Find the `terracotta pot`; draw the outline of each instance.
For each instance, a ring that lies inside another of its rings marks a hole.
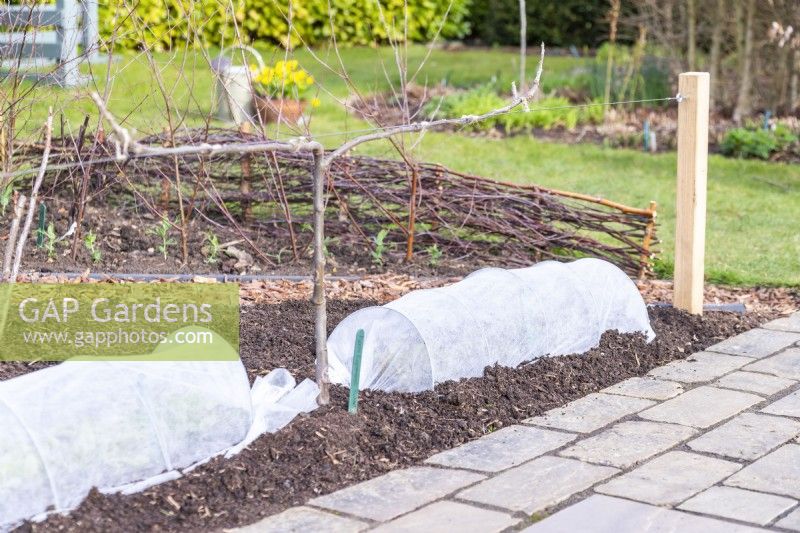
[[[273,123],[279,120],[287,124],[296,124],[303,114],[305,102],[291,99],[276,99],[256,94],[255,99],[256,109],[260,118],[266,123]]]

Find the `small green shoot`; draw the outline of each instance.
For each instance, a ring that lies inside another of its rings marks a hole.
[[[146,231],[149,234],[156,235],[161,241],[157,248],[162,254],[165,260],[168,258],[168,253],[169,247],[175,245],[176,242],[169,234],[172,224],[166,216],[162,216],[161,222]]]
[[[326,258],[331,258],[332,254],[330,251],[330,245],[338,243],[338,238],[336,237],[326,236],[323,241],[323,253]]]
[[[443,254],[442,250],[438,248],[438,244],[434,243],[433,245],[427,247],[426,251],[429,257],[430,266],[435,267],[439,264]]]
[[[385,243],[385,239],[389,232],[389,229],[384,228],[379,231],[377,235],[373,239],[374,248],[371,252],[371,255],[373,262],[379,265],[383,265],[384,261],[383,257],[388,248],[387,244]]]
[[[290,250],[289,247],[281,247],[276,254],[272,254],[266,253],[267,256],[274,259],[277,264],[280,265],[282,264],[282,258],[283,254],[288,252]]]
[[[12,183],[7,184],[0,192],[0,208],[2,211],[2,215],[6,215],[7,208],[11,202],[12,197],[15,190]]]
[[[208,231],[205,235],[205,239],[207,254],[206,263],[211,264],[215,264],[218,262],[221,249],[218,237],[214,232]]]
[[[44,235],[45,240],[44,243],[44,247],[47,253],[48,261],[52,261],[56,256],[56,249],[57,235],[55,229],[54,223],[50,222]]]
[[[102,253],[99,249],[97,242],[97,235],[91,229],[85,236],[83,242],[91,257],[93,263],[99,263],[102,258]]]

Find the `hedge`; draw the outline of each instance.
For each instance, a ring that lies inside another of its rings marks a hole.
[[[117,48],[138,49],[144,44],[157,50],[168,49],[188,42],[208,46],[232,42],[237,28],[247,42],[266,42],[292,46],[313,45],[328,42],[331,36],[331,22],[328,10],[329,0],[294,0],[292,4],[294,32],[289,41],[286,16],[288,9],[288,0],[136,0],[110,0],[99,5],[101,35],[107,39],[113,38]],[[381,10],[374,0],[330,0],[337,42],[343,45],[369,45],[388,41],[389,37],[400,40],[404,37],[404,0],[380,0]],[[408,40],[419,42],[430,41],[436,34],[449,6],[450,10],[441,32],[441,38],[456,39],[464,37],[469,31],[469,9],[471,0],[442,0],[407,0],[409,25]]]
[[[595,47],[606,39],[608,32],[607,14],[609,10],[609,0],[526,0],[528,43],[536,43],[544,41],[548,46],[567,47],[571,45]],[[518,0],[474,0],[470,11],[471,31],[470,38],[478,40],[485,44],[512,45],[517,46],[519,42],[519,11]]]

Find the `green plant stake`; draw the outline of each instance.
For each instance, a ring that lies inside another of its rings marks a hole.
[[[363,329],[359,329],[356,336],[354,352],[352,364],[351,379],[348,410],[351,414],[357,413],[360,375],[363,348],[365,333]]]
[[[36,244],[37,248],[44,248],[44,239],[46,232],[45,226],[46,216],[46,205],[42,202],[39,207],[38,227],[36,239]]]

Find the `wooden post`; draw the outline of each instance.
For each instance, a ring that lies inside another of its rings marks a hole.
[[[701,72],[680,73],[679,82],[678,139],[677,172],[676,236],[674,280],[674,306],[693,314],[702,314],[703,304],[704,260],[707,182],[708,136],[710,80],[709,74]]]

